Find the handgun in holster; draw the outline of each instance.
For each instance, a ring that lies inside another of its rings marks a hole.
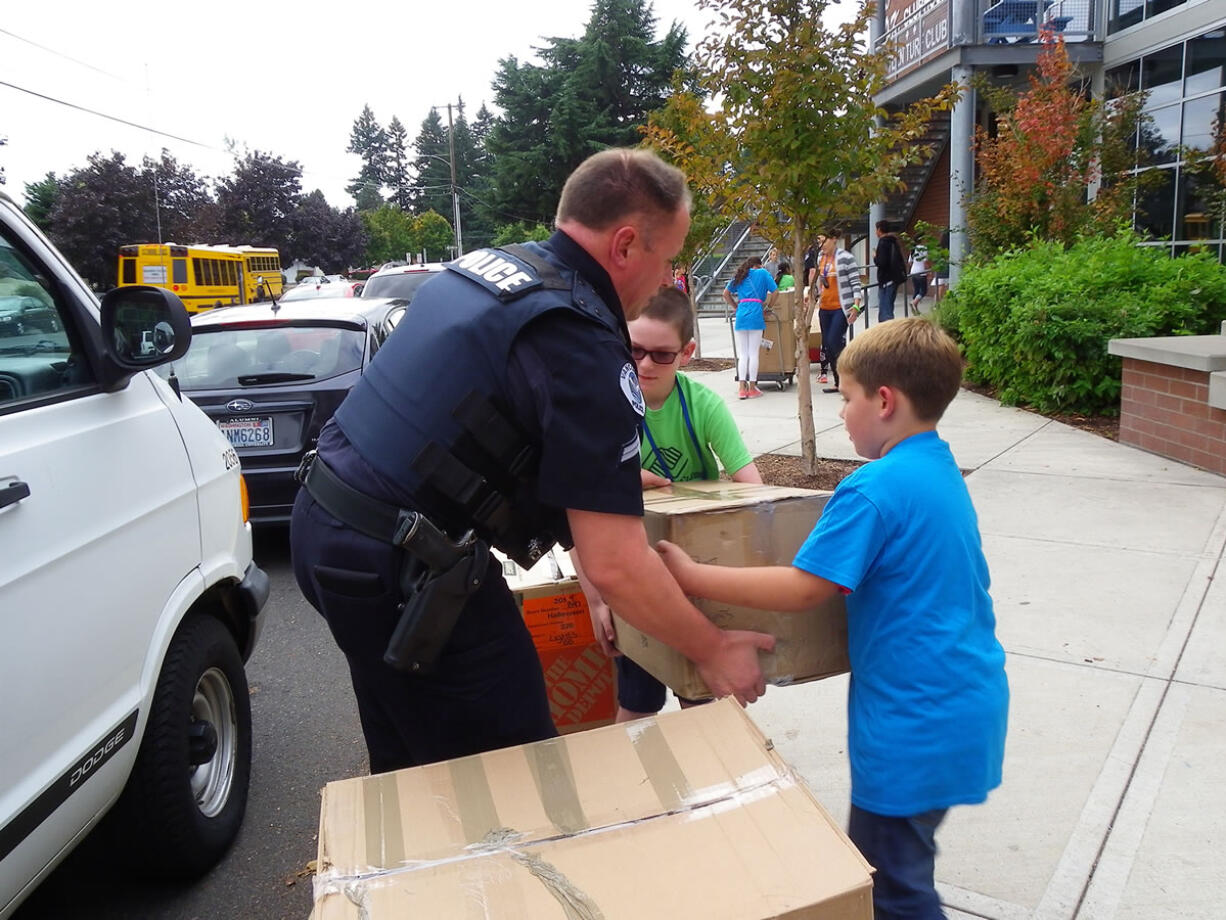
[[[470,531],[454,542],[427,518],[416,511],[401,510],[393,543],[405,550],[405,559],[401,570],[400,585],[404,601],[399,605],[400,617],[384,655],[384,662],[402,671],[421,673],[432,670],[468,599],[482,585],[489,563],[489,546]]]

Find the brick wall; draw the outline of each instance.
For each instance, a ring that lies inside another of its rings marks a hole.
[[[1123,361],[1120,427],[1120,442],[1226,476],[1226,411],[1208,406],[1209,376],[1207,372],[1125,357]]]

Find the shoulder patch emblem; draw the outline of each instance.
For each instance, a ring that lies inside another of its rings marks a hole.
[[[645,404],[634,367],[631,363],[627,362],[620,371],[620,384],[622,391],[636,414],[642,417],[645,411]]]
[[[465,276],[485,287],[497,296],[504,298],[513,297],[542,285],[542,280],[529,265],[500,250],[480,249],[465,254],[447,264],[447,268]]]

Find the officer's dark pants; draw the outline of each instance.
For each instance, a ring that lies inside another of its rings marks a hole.
[[[340,524],[304,491],[300,491],[291,518],[291,545],[294,573],[305,597],[326,619],[337,644],[347,657],[373,774],[556,736],[540,663],[526,627],[494,558],[483,586],[469,598],[438,663],[430,675],[410,675],[388,666],[381,660],[398,619],[400,551]]]

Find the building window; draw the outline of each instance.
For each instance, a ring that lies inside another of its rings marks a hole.
[[[1146,19],[1153,17],[1182,5],[1187,0],[1110,0],[1108,23],[1108,35],[1135,25]]]
[[[1147,93],[1146,108],[1147,121],[1142,124],[1136,144],[1145,155],[1140,158],[1153,172],[1153,184],[1137,194],[1135,224],[1137,230],[1155,238],[1153,245],[1163,246],[1174,254],[1202,251],[1221,257],[1226,250],[1226,220],[1211,203],[1220,187],[1212,175],[1188,169],[1194,160],[1184,157],[1184,151],[1208,152],[1212,149],[1215,126],[1226,123],[1226,29],[1219,29],[1110,70],[1107,75],[1108,96],[1117,97],[1138,87]]]
[[[1175,182],[1176,172],[1174,168],[1158,170],[1159,178],[1154,181],[1138,195],[1135,219],[1136,226],[1139,231],[1152,237],[1170,239],[1174,231]]]

